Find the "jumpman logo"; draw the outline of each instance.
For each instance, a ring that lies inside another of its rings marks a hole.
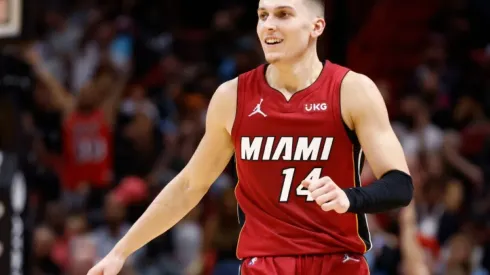
[[[354,258],[351,257],[347,254],[345,254],[343,259],[342,263],[345,263],[349,261],[359,262],[361,260]]]
[[[249,114],[249,117],[256,114],[260,114],[265,117],[267,117],[267,116],[263,111],[262,113],[261,106],[261,105],[263,101],[262,97],[259,103],[258,103],[251,114]]]

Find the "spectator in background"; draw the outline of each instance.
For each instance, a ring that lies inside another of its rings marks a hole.
[[[452,131],[448,132],[445,139],[444,149],[445,155],[448,161],[458,174],[463,175],[472,185],[472,187],[468,186],[466,190],[484,190],[484,176],[482,168],[480,167],[484,145],[485,140],[490,137],[490,124],[483,108],[480,102],[477,98],[470,96],[464,96],[459,99],[454,112],[455,129],[459,129],[461,132]]]
[[[34,258],[33,275],[61,275],[62,273],[61,268],[52,260],[51,254],[55,240],[55,234],[50,228],[43,226],[37,228],[34,232]]]
[[[399,223],[400,221],[400,246],[402,257],[401,269],[403,270],[403,274],[408,275],[429,275],[433,272],[428,268],[431,264],[430,260],[426,260],[431,257],[423,257],[428,254],[425,254],[417,239],[417,218],[414,203],[411,204],[400,212]]]
[[[29,49],[25,54],[27,60],[35,69],[37,76],[46,84],[50,99],[62,114],[63,118],[63,150],[60,163],[57,168],[60,177],[65,188],[66,203],[75,203],[72,208],[87,207],[91,208],[101,205],[101,195],[112,180],[112,128],[114,124],[117,108],[123,88],[126,83],[126,77],[119,77],[110,64],[102,63],[93,81],[87,82],[77,97],[70,93],[43,67],[38,54],[33,49]]]
[[[86,234],[88,230],[88,226],[86,218],[83,214],[77,213],[79,214],[70,214],[67,218],[64,227],[64,231],[62,235],[58,237],[52,251],[53,259],[62,269],[65,273],[70,267],[70,247],[75,239]]]
[[[87,235],[83,235],[78,237],[74,238],[70,246],[69,253],[70,257],[69,259],[70,265],[66,273],[69,275],[82,275],[87,274],[93,264],[96,263],[97,258],[96,255],[96,245],[93,239]]]
[[[46,67],[59,82],[66,84],[70,78],[69,70],[71,62],[77,54],[78,45],[82,37],[82,30],[81,26],[70,21],[69,14],[61,8],[49,8],[44,17],[44,19],[47,29],[46,39],[41,43],[37,45],[37,49],[40,53]]]
[[[159,128],[159,114],[155,104],[150,101],[146,96],[146,90],[142,87],[138,85],[132,85],[127,88],[128,95],[121,103],[116,127],[115,152],[115,156],[116,180],[118,181],[125,176],[131,175],[145,177],[150,171],[154,162],[160,151],[161,142]]]
[[[443,261],[442,270],[437,271],[440,274],[447,274],[451,275],[464,274],[488,274],[481,271],[478,263],[475,267],[475,264],[473,261],[474,253],[474,242],[471,237],[467,235],[462,233],[458,233],[453,236],[450,240],[448,245],[448,249],[443,257]]]
[[[199,220],[202,213],[202,205],[198,205],[182,220],[177,224],[173,230],[173,245],[175,249],[175,253],[176,259],[185,274],[200,274],[203,268],[203,258],[202,254],[203,248],[203,230]]]
[[[236,247],[241,228],[239,224],[236,221],[236,201],[234,195],[234,189],[230,187],[223,190],[216,208],[216,213],[211,217],[206,220],[205,227],[205,239],[206,249],[211,250],[216,254],[216,259],[212,275],[222,275],[235,273],[241,263],[236,258]]]
[[[80,50],[77,55],[73,60],[72,86],[76,94],[81,90],[83,86],[94,77],[97,69],[102,62],[109,62],[114,65],[114,55],[111,55],[111,47],[115,33],[114,26],[111,21],[105,21],[103,20],[98,22],[94,22],[93,29],[89,28],[81,41]]]
[[[120,238],[126,234],[130,227],[130,225],[125,221],[126,213],[126,206],[122,200],[113,193],[106,196],[104,206],[104,224],[95,229],[91,234],[91,238],[95,245],[96,253],[96,259],[98,260],[104,257],[114,246],[118,242]],[[140,260],[139,258],[145,253],[143,248],[142,250],[132,256],[128,260],[127,264],[136,269]]]
[[[426,155],[436,154],[440,152],[442,148],[443,140],[444,135],[440,128],[435,125],[431,121],[431,116],[430,111],[427,105],[419,96],[414,95],[406,97],[402,100],[400,114],[400,126],[398,126],[398,133],[400,137],[400,141],[408,158],[415,157],[423,153]]]

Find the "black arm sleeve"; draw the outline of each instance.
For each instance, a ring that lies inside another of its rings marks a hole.
[[[383,212],[408,205],[412,199],[413,195],[413,186],[411,176],[399,170],[391,170],[383,175],[380,179],[365,187],[357,187],[344,190],[350,202],[350,206],[347,212],[356,213],[372,213]]]

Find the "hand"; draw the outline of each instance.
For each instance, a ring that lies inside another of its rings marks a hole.
[[[347,212],[350,206],[350,202],[345,192],[340,188],[328,177],[323,177],[317,180],[304,180],[302,183],[303,186],[308,189],[311,195],[316,202],[321,207],[323,211],[329,211],[333,210],[340,214]]]
[[[97,264],[91,269],[89,271],[87,275],[118,275],[123,267],[126,259],[123,257],[113,252],[111,252]]]

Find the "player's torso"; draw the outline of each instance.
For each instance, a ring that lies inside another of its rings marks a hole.
[[[279,92],[267,85],[261,68],[239,79],[238,106],[232,134],[235,143],[237,168],[239,183],[236,190],[236,194],[240,209],[239,214],[244,226],[240,235],[237,254],[240,258],[267,255],[319,254],[351,251],[362,253],[366,250],[366,245],[359,236],[358,219],[365,219],[353,214],[339,215],[333,212],[324,212],[308,195],[307,191],[299,185],[304,178],[318,178],[329,175],[341,188],[354,187],[359,180],[360,146],[352,143],[344,127],[341,115],[339,94],[341,81],[347,70],[328,62],[318,80],[308,88],[295,94],[288,100]]]
[[[112,164],[111,154],[112,146],[112,129],[108,124],[102,111],[95,111],[88,114],[83,114],[75,112],[70,115],[64,122],[63,127],[64,153],[64,159],[66,166],[66,181],[89,181],[98,184],[102,184],[109,180]]]

